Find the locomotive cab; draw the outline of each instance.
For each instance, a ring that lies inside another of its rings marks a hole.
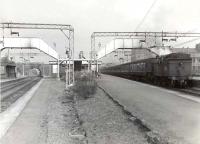
[[[174,80],[182,80],[189,79],[189,78],[191,75],[191,70],[192,60],[189,54],[179,53],[173,54],[173,53],[169,55],[166,58],[167,63],[168,67],[168,77]]]
[[[154,67],[155,67],[155,69],[154,73],[156,77],[162,77],[162,79],[171,83],[171,85],[186,85],[189,80],[189,79],[191,75],[191,70],[192,60],[189,54],[181,53],[173,53],[168,55],[160,57],[157,61],[157,62]]]

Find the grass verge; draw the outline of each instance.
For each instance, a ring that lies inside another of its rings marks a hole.
[[[76,72],[75,75],[75,84],[73,88],[73,91],[78,94],[76,95],[80,98],[85,99],[92,97],[96,92],[97,88],[97,84],[95,76],[91,73],[87,72]]]

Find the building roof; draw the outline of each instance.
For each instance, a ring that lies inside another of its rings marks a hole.
[[[42,51],[48,55],[56,59],[60,58],[58,57],[58,53],[52,48],[48,45],[42,40],[38,38],[20,38],[16,37],[14,38],[4,38],[4,47],[1,47],[0,49],[2,50],[6,48],[19,48],[24,49],[29,48],[38,49]],[[2,37],[0,40],[3,40]]]
[[[117,38],[119,39],[115,39],[106,44],[106,46],[102,48],[98,51],[98,55],[97,59],[99,59],[116,50],[121,49],[126,49],[127,51],[127,48],[130,52],[130,49],[134,48],[138,48],[139,46],[139,40],[135,39],[127,39]]]
[[[172,52],[175,53],[181,52],[189,54],[200,53],[200,51],[196,48],[171,48]]]

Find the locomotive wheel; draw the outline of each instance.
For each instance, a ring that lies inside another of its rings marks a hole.
[[[174,88],[175,86],[175,81],[173,80],[171,80],[170,85],[171,88]]]

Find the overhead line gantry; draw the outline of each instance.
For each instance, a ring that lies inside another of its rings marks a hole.
[[[186,32],[166,32],[162,31],[160,32],[93,32],[91,36],[91,59],[95,59],[96,43],[96,39],[99,38],[114,38],[112,39],[119,38],[124,38],[122,39],[129,38],[133,38],[133,39],[137,38],[146,39],[147,37],[162,38],[162,42],[163,41],[167,38],[173,38],[174,42],[175,41],[179,38],[187,37],[188,38],[200,38],[200,33]]]
[[[7,29],[27,29],[31,30],[32,29],[49,30],[60,30],[64,35],[67,39],[69,44],[69,52],[70,50],[72,54],[69,58],[69,61],[72,61],[73,63],[72,82],[73,84],[74,82],[74,50],[74,29],[71,25],[65,24],[56,24],[38,23],[25,23],[7,22],[2,22],[4,23],[0,23],[0,27],[3,31],[3,41],[1,42],[4,48],[4,30]],[[71,81],[69,81],[68,84],[71,84]],[[59,59],[58,61],[58,66],[59,64]],[[15,31],[14,34],[17,34]],[[19,32],[18,35],[19,37]],[[13,33],[12,31],[11,33]]]

